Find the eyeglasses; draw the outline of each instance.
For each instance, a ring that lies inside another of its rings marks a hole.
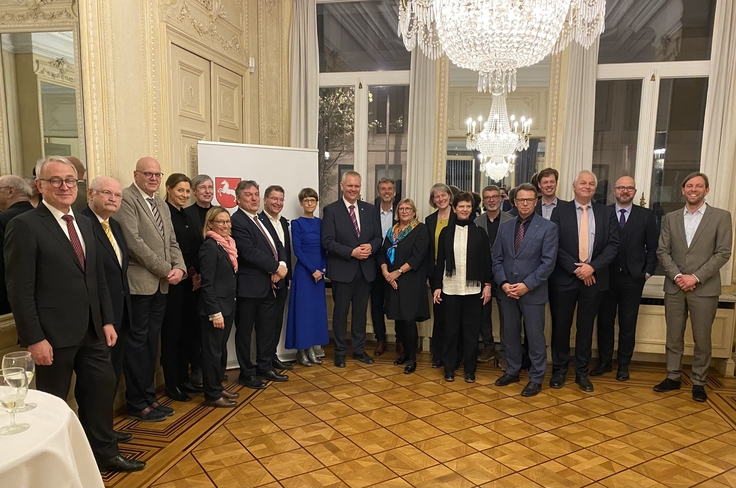
[[[77,186],[77,180],[73,178],[62,179],[60,178],[54,178],[46,179],[38,178],[39,181],[45,181],[49,183],[52,187],[56,188],[60,188],[64,183],[69,188],[73,188]]]
[[[538,200],[535,198],[533,198],[519,199],[518,198],[514,200],[518,204],[532,204],[536,202]]]
[[[313,198],[305,198],[301,201],[305,204],[315,204],[319,201],[317,199]]]
[[[229,225],[231,224],[231,220],[213,220],[212,222],[219,225]]]
[[[137,171],[135,172],[142,174],[145,178],[150,179],[160,179],[163,177],[164,173],[156,172],[150,172],[146,171],[144,172],[135,170]]]
[[[491,195],[484,197],[484,198],[492,200],[497,200],[501,199],[501,196],[499,195]]]
[[[397,209],[399,213],[400,212],[412,212],[414,211],[413,208],[409,207],[405,207]]]
[[[96,192],[101,194],[108,198],[113,197],[116,199],[122,199],[122,193],[115,193],[109,190],[96,190]]]
[[[272,197],[268,197],[268,199],[273,201],[276,202],[280,203],[284,203],[285,199],[284,198]]]
[[[618,186],[614,188],[617,191],[623,191],[632,192],[636,190],[636,188],[632,186]]]

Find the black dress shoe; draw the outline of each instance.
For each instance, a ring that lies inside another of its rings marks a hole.
[[[595,368],[591,370],[589,374],[592,376],[600,376],[608,372],[612,372],[612,365],[609,363],[601,363]]]
[[[112,471],[121,472],[133,472],[142,470],[146,465],[147,463],[118,455],[112,458],[111,458],[106,461],[98,463],[99,470],[102,472]]]
[[[409,374],[413,373],[416,369],[416,361],[410,360],[408,360],[404,369],[404,374]]]
[[[185,392],[192,393],[202,393],[204,389],[202,385],[192,384],[194,383],[189,382],[185,382],[179,386],[179,389]]]
[[[163,413],[167,416],[173,416],[175,412],[173,408],[163,405],[162,405],[157,402],[151,403],[151,407],[158,411]]]
[[[553,373],[553,374],[550,380],[549,386],[554,389],[559,389],[563,387],[565,380],[565,374],[563,373]]]
[[[448,382],[453,382],[454,380],[454,372],[445,372],[444,376],[444,380]]]
[[[616,380],[621,381],[628,381],[630,377],[628,370],[628,368],[619,366],[616,376]]]
[[[133,419],[145,422],[157,422],[165,420],[168,416],[166,414],[149,406],[141,411],[128,411],[127,416]]]
[[[290,378],[286,375],[280,374],[274,370],[269,371],[264,373],[258,374],[258,377],[269,381],[280,382],[286,382]]]
[[[113,437],[116,442],[121,443],[125,443],[130,441],[133,437],[133,435],[129,433],[125,432],[117,431],[113,430]]]
[[[181,387],[176,387],[172,388],[165,388],[165,395],[172,399],[176,401],[183,402],[187,402],[192,399],[183,391]]]
[[[681,381],[671,380],[673,379],[666,378],[665,380],[653,387],[654,392],[666,392],[675,390],[679,390],[681,387]]]
[[[524,388],[521,393],[521,397],[531,397],[536,395],[540,392],[542,387],[541,383],[536,383],[530,381]]]
[[[239,378],[238,383],[239,384],[248,388],[255,389],[265,389],[266,385],[259,379],[255,376],[248,376]]]
[[[400,365],[405,363],[408,359],[406,355],[402,354],[394,361],[394,365]]]
[[[189,378],[189,382],[194,385],[202,385],[203,381],[202,372],[201,368],[197,368],[190,373]]]
[[[365,364],[374,364],[374,360],[368,355],[364,353],[362,354],[355,354],[353,355],[353,359],[354,359],[361,362]]]
[[[468,373],[464,375],[464,379],[466,383],[474,383],[475,381],[475,375],[473,374]]]
[[[275,369],[284,370],[288,370],[290,371],[294,369],[294,366],[291,364],[284,363],[277,359],[272,362]]]
[[[234,400],[238,398],[239,398],[239,393],[235,392],[230,392],[226,390],[223,390],[221,394],[222,397],[230,400]]]
[[[204,401],[204,405],[209,407],[226,408],[232,408],[238,405],[234,400],[228,399],[223,396],[215,401]]]
[[[519,383],[520,380],[519,375],[514,375],[504,374],[495,381],[495,386],[507,386],[512,383]]]
[[[692,388],[692,399],[698,402],[706,402],[707,400],[707,395],[704,389],[704,386],[700,385],[694,385]]]
[[[587,392],[593,392],[594,390],[593,384],[590,381],[587,377],[583,376],[576,376],[575,383],[579,386],[582,391]]]
[[[442,360],[435,359],[432,363],[432,368],[439,368],[443,366],[443,362]]]
[[[344,356],[335,356],[334,361],[334,366],[338,368],[344,368],[346,367],[345,358]]]

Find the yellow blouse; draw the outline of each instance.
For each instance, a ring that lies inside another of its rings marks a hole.
[[[434,262],[436,263],[438,255],[438,251],[439,237],[442,230],[447,226],[449,222],[449,217],[448,219],[442,220],[438,219],[434,237],[434,245],[435,243],[434,252]]]

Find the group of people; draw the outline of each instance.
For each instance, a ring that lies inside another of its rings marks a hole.
[[[350,310],[352,359],[368,364],[375,362],[365,349],[368,300],[377,344],[373,356],[386,353],[386,317],[396,322],[397,363],[410,375],[417,368],[418,322],[429,320],[431,300],[434,318],[431,346],[432,367],[444,368],[444,379],[451,382],[462,364],[465,382],[474,383],[477,363],[498,357],[504,372],[495,384],[502,387],[519,381],[522,368],[530,371],[522,396],[538,395],[546,372],[545,307],[549,302],[552,316],[552,388],[563,387],[570,361],[570,333],[576,309],[575,381],[583,391],[594,391],[589,377],[612,372],[615,315],[619,325],[616,380],[628,381],[639,305],[645,281],[655,272],[658,258],[664,269],[668,376],[654,391],[679,390],[685,323],[690,315],[696,347],[693,368],[693,399],[705,402],[704,384],[710,359],[710,332],[720,293],[719,270],[731,256],[731,214],[704,203],[709,190],[707,175],[693,172],[681,184],[686,207],[666,215],[660,235],[649,210],[632,204],[637,189],[632,177],[620,177],[614,189],[615,205],[607,206],[591,202],[598,182],[590,171],[580,171],[573,183],[574,200],[566,203],[556,197],[558,173],[549,167],[514,189],[511,213],[501,211],[501,189],[490,185],[482,190],[483,213],[474,218],[474,195],[437,184],[430,189],[429,203],[436,210],[422,222],[412,199],[396,200],[396,183],[386,177],[378,182],[376,206],[360,200],[361,174],[349,170],[342,175],[340,199],[324,207],[321,219],[315,216],[320,196],[311,188],[303,188],[297,196],[304,215],[290,222],[281,215],[285,200],[284,188],[272,184],[262,194],[256,181],[242,180],[236,187],[236,211],[213,205],[214,187],[210,176],[170,175],[165,181],[166,200],[157,195],[163,179],[159,162],[147,156],[137,162],[132,184],[124,190],[114,178],[99,177],[90,182],[85,209],[72,210],[78,195],[78,169],[66,157],[50,156],[37,163],[35,184],[43,200],[34,207],[28,201],[32,191],[20,176],[0,176],[0,228],[4,233],[4,260],[8,301],[14,314],[21,346],[28,348],[37,364],[37,388],[66,399],[74,371],[79,416],[101,470],[136,471],[146,464],[120,455],[118,445],[132,436],[112,429],[112,404],[121,374],[125,376],[127,415],[141,421],[160,421],[176,412],[157,400],[154,376],[160,336],[166,395],[176,401],[190,401],[189,394],[203,392],[206,406],[235,407],[238,394],[224,389],[228,337],[234,324],[240,385],[263,390],[267,381],[286,382],[293,365],[282,362],[275,352],[284,327],[285,348],[297,350],[297,364],[306,367],[321,363],[315,347],[329,342],[324,278],[330,279],[333,301],[334,366],[346,367],[348,315]],[[598,316],[599,364],[590,370],[593,323]],[[491,322],[492,296],[499,307],[500,341],[497,350]],[[256,354],[250,355],[254,330]],[[485,347],[478,354],[479,335]]]

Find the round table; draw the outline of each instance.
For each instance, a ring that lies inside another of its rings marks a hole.
[[[22,433],[6,436],[0,436],[0,478],[2,485],[11,488],[36,487],[72,488],[80,487],[89,488],[93,487],[104,488],[104,484],[89,444],[78,418],[65,402],[54,396],[30,389],[25,402],[38,404],[34,410],[16,414],[16,423],[29,423],[30,428]],[[9,424],[10,414],[0,414],[0,426]]]

